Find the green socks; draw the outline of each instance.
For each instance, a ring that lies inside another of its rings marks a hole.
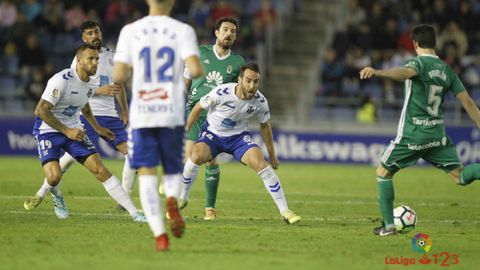
[[[220,177],[220,172],[219,165],[215,165],[211,166],[206,166],[205,177],[206,200],[206,208],[215,208],[215,206]]]
[[[393,187],[392,178],[383,178],[377,176],[377,183],[379,198],[379,204],[382,216],[383,216],[385,227],[389,227],[393,226],[394,222],[393,213],[394,189]]]
[[[474,180],[480,179],[480,164],[477,163],[466,166],[460,174],[460,185],[467,185],[471,184]]]

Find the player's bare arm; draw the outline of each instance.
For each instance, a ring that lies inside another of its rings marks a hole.
[[[198,119],[203,109],[200,104],[201,103],[197,103],[192,110],[191,113],[190,113],[185,126],[185,129],[187,132]]]
[[[121,109],[120,116],[120,117],[126,127],[128,125],[129,113],[128,108],[126,91],[124,86],[123,83],[120,83],[116,86],[119,86],[120,90],[118,93],[118,95],[116,97],[119,103],[120,109]]]
[[[191,78],[195,78],[199,77],[203,75],[203,68],[200,62],[200,60],[198,56],[194,55],[192,56],[190,56],[185,59],[185,63],[189,70]]]
[[[99,135],[106,138],[110,140],[114,140],[115,136],[113,132],[109,129],[103,127],[99,125],[91,110],[90,105],[87,103],[81,110],[84,117]]]
[[[365,67],[359,72],[360,76],[360,79],[368,79],[374,76],[390,79],[398,81],[403,81],[410,78],[415,76],[416,74],[416,70],[412,68],[406,67],[394,68],[385,70],[381,70],[375,69],[371,67]]]
[[[480,129],[480,111],[477,106],[473,100],[469,95],[467,91],[463,91],[456,96],[458,100],[459,100],[471,119],[476,123],[478,129],[479,127]]]
[[[35,109],[34,114],[42,119],[46,123],[51,127],[57,130],[62,133],[70,139],[78,141],[82,141],[85,135],[84,129],[74,128],[70,128],[61,123],[53,114],[50,110],[55,106],[49,102],[41,98]]]
[[[104,85],[97,88],[94,95],[111,96],[115,96],[121,92],[121,86],[115,84],[113,85]]]
[[[132,69],[131,65],[116,61],[118,62],[115,62],[113,74],[113,80],[115,84],[120,83],[124,83],[127,81],[131,74]]]
[[[276,156],[273,143],[273,138],[271,126],[270,121],[268,121],[264,123],[260,123],[260,132],[263,140],[267,148],[268,153],[270,161],[271,164],[273,169],[278,169],[280,163]]]

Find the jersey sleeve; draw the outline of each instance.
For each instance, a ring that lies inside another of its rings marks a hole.
[[[191,26],[187,25],[186,29],[184,33],[184,37],[180,45],[180,54],[182,59],[185,59],[191,56],[200,56],[199,51],[197,38],[196,34],[194,30]]]
[[[257,93],[256,97],[255,97],[260,106],[260,109],[257,111],[256,116],[257,120],[262,124],[267,122],[270,118],[270,114],[269,109],[268,102],[265,97],[261,94]]]
[[[417,75],[421,74],[422,68],[422,64],[418,58],[416,57],[414,58],[408,59],[405,64],[404,67],[408,68],[412,68],[415,69]]]
[[[452,74],[452,83],[450,89],[450,90],[456,95],[466,90],[463,84],[457,74],[450,69],[450,73]]]
[[[61,97],[64,91],[66,84],[66,80],[57,74],[49,80],[45,89],[41,97],[41,99],[48,101],[50,103],[55,106],[57,104]]]
[[[214,88],[213,90],[206,95],[201,98],[200,98],[199,102],[201,106],[203,109],[207,109],[215,107],[220,101],[221,96],[217,94],[217,88]]]
[[[131,25],[127,25],[122,28],[122,29],[119,35],[119,36],[116,48],[116,52],[114,56],[114,61],[116,62],[120,62],[128,64],[132,64],[133,60],[132,61],[131,50],[131,36],[130,31]]]

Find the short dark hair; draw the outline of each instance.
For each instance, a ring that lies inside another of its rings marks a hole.
[[[238,30],[238,22],[235,18],[228,16],[223,16],[225,17],[220,17],[220,18],[216,20],[215,25],[215,30],[219,30],[223,22],[229,22],[235,25],[235,26]]]
[[[85,50],[90,49],[98,51],[98,48],[92,45],[85,43],[81,45],[77,48],[76,52],[76,56],[78,60],[79,59],[81,55]]]
[[[90,29],[97,27],[100,28],[99,24],[96,22],[92,20],[86,20],[88,21],[85,21],[81,24],[80,28],[80,32],[83,34],[85,30]]]
[[[415,26],[412,31],[412,39],[417,42],[419,47],[423,48],[427,48],[434,49],[436,45],[436,38],[435,31],[433,27],[433,26],[425,24],[421,24],[416,26]]]
[[[246,63],[240,67],[239,77],[243,77],[244,74],[247,69],[251,70],[257,73],[261,73],[260,72],[258,64],[252,61],[251,61],[247,63]]]

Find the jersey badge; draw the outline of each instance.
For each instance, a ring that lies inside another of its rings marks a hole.
[[[233,69],[232,65],[228,65],[226,71],[228,74],[231,74],[233,70]]]
[[[93,93],[93,89],[91,88],[90,87],[87,93],[87,97],[90,98],[91,97]]]
[[[250,105],[247,110],[247,112],[246,110],[247,114],[252,114],[250,113],[254,112],[254,110],[255,110],[253,106]]]

